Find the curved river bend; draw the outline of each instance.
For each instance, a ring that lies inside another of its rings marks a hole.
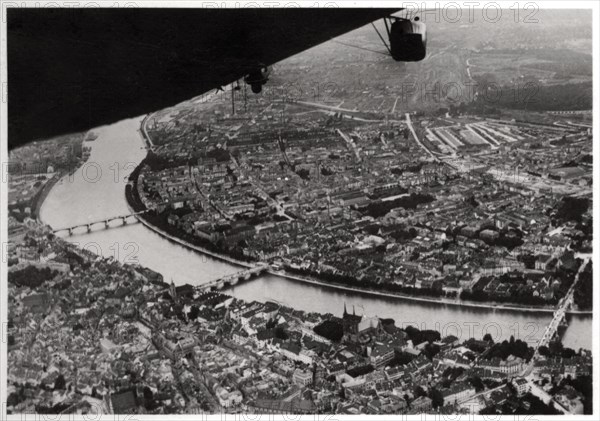
[[[353,307],[360,313],[393,318],[398,326],[412,324],[420,328],[438,330],[444,335],[453,334],[464,340],[473,336],[480,339],[487,332],[497,340],[513,336],[532,342],[540,338],[551,317],[550,313],[523,312],[497,309],[473,308],[413,301],[399,298],[383,298],[302,283],[277,276],[267,275],[239,285],[227,292],[238,298],[257,301],[274,300],[301,310],[341,315],[345,303],[351,312]],[[129,213],[124,193],[127,177],[146,155],[146,149],[139,131],[141,117],[94,129],[98,136],[93,143],[89,160],[71,176],[67,176],[54,186],[41,208],[41,219],[55,229],[90,222]],[[125,263],[138,263],[161,273],[166,282],[200,284],[239,270],[236,266],[189,250],[160,236],[139,223],[131,223],[122,227],[120,221],[113,221],[109,230],[102,224],[95,225],[89,234],[83,229],[70,236],[63,232],[65,239],[107,257],[111,256]],[[592,349],[592,316],[569,315],[569,327],[563,339],[566,347]]]

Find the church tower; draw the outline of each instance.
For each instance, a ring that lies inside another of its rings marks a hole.
[[[346,305],[344,302],[344,312],[342,322],[343,320],[343,329],[345,334],[354,334],[358,333],[358,326],[362,318],[361,316],[357,316],[353,306],[353,314],[349,314],[347,311]]]
[[[172,279],[171,278],[171,282],[169,290],[170,295],[173,301],[175,302],[179,301],[177,299],[177,293],[176,288]]]

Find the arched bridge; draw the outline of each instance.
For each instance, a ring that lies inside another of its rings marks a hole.
[[[257,276],[265,272],[271,268],[267,263],[258,263],[256,266],[228,275],[222,277],[205,284],[197,286],[195,289],[203,291],[220,290],[230,286],[236,285],[239,281],[249,280],[253,276]]]
[[[67,231],[71,236],[75,230],[82,228],[86,228],[88,233],[92,231],[92,227],[99,224],[103,224],[107,229],[111,227],[110,224],[113,221],[118,220],[122,220],[122,225],[126,225],[128,223],[128,219],[148,212],[148,210],[143,211],[135,212],[111,217],[94,221],[61,228],[52,230],[55,234],[59,232]]]

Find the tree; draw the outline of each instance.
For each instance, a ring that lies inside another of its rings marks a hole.
[[[7,399],[7,405],[10,409],[10,407],[14,407],[19,404],[23,400],[21,396],[17,393],[15,392],[11,392]]]
[[[394,358],[391,362],[390,365],[405,365],[411,362],[415,357],[413,354],[402,352],[403,353],[396,354]]]
[[[195,320],[199,316],[200,312],[199,308],[196,306],[194,304],[191,308],[189,313],[188,314],[188,318],[191,320]]]
[[[424,351],[424,353],[431,361],[440,351],[441,350],[439,346],[431,343],[429,343],[425,346]]]
[[[54,385],[54,390],[64,390],[66,386],[66,382],[64,377],[62,374],[58,374],[60,375],[56,378]]]
[[[425,330],[421,331],[417,328],[411,325],[409,325],[404,329],[407,334],[409,339],[416,345],[426,341],[429,342],[439,341],[441,337],[439,332],[432,330]]]
[[[485,384],[484,386],[483,382],[479,376],[474,376],[470,378],[469,377],[469,382],[472,384],[476,391],[476,392],[480,392],[484,390],[485,388]]]
[[[572,221],[581,222],[583,214],[586,212],[589,206],[590,202],[587,198],[578,198],[574,197],[566,196],[559,203],[556,210],[556,218],[559,222],[563,222]]]
[[[415,397],[427,397],[427,393],[425,389],[421,386],[417,386],[414,392]]]
[[[301,168],[296,171],[297,175],[301,177],[302,179],[307,180],[311,177],[309,177],[310,174],[309,170],[304,168]]]
[[[497,343],[491,347],[485,358],[490,359],[497,357],[503,360],[507,358],[511,355],[527,360],[533,355],[533,348],[529,347],[527,343],[521,340],[516,340],[515,341],[513,337],[511,341],[506,341],[506,340],[501,343]]]
[[[48,268],[39,269],[33,266],[28,266],[23,269],[11,272],[8,277],[9,282],[19,286],[26,286],[30,288],[36,288],[45,282],[54,278],[59,273]]]
[[[429,397],[432,401],[432,405],[434,409],[435,408],[442,407],[444,404],[444,398],[441,392],[435,388],[431,388],[429,395]]]
[[[564,348],[561,341],[553,341],[549,343],[549,350],[550,354],[555,355],[561,355]]]
[[[283,340],[287,340],[289,337],[289,336],[283,327],[279,326],[275,328],[274,333],[275,337],[276,337]]]
[[[318,334],[334,342],[338,342],[342,339],[343,335],[343,326],[339,323],[329,320],[325,320],[320,324],[316,326],[313,330]]]
[[[153,405],[153,393],[151,389],[147,386],[145,386],[143,390],[143,397],[144,405],[145,409],[149,410],[152,409]]]
[[[347,374],[353,377],[356,377],[365,375],[370,373],[374,371],[374,367],[372,365],[368,364],[366,365],[359,366],[348,370]]]
[[[569,384],[576,389],[576,390],[584,395],[583,403],[584,407],[584,414],[592,414],[594,398],[593,393],[593,381],[592,376],[581,376],[574,379],[568,379],[565,383]]]

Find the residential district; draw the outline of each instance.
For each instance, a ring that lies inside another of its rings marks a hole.
[[[267,262],[284,274],[363,290],[509,305],[554,307],[571,287],[577,266],[576,255],[591,252],[592,226],[592,192],[591,127],[588,114],[562,116],[553,114],[522,113],[519,120],[499,114],[496,118],[479,117],[467,111],[443,109],[440,117],[408,112],[400,118],[299,101],[290,102],[258,99],[244,112],[233,114],[227,101],[191,102],[147,116],[141,126],[151,151],[132,175],[127,197],[133,209],[152,225],[191,244],[250,263]],[[591,278],[578,285],[573,309],[591,310]]]
[[[244,302],[221,293],[187,285],[179,286],[163,282],[161,275],[139,266],[123,264],[82,250],[54,235],[50,228],[27,217],[23,222],[9,218],[8,399],[8,413],[103,414],[220,413],[323,413],[356,414],[476,413],[533,414],[590,413],[592,405],[592,359],[590,351],[563,348],[559,335],[536,351],[525,342],[513,339],[495,343],[490,335],[461,341],[454,336],[441,337],[440,332],[397,327],[394,321],[357,313],[354,308],[332,309],[338,315],[305,313],[270,302]]]

